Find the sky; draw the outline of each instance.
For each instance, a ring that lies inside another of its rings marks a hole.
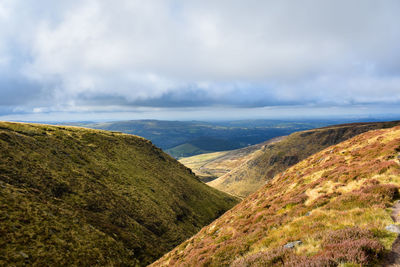
[[[203,119],[207,120],[256,118],[369,117],[387,115],[400,117],[400,0],[305,0],[299,1],[217,0],[145,0],[0,0],[0,120],[55,121],[142,119]]]

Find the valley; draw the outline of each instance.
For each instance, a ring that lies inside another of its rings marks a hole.
[[[207,183],[211,186],[223,191],[243,198],[254,192],[277,174],[284,171],[291,166],[301,161],[311,155],[329,146],[339,143],[359,134],[370,130],[391,127],[400,124],[399,120],[394,122],[359,123],[336,125],[294,133],[275,142],[265,145],[259,150],[237,167]],[[218,164],[214,164],[214,168],[219,169]],[[183,158],[181,162],[186,162]]]
[[[61,0],[0,0],[0,267],[145,267],[400,267],[400,1],[359,0],[355,1],[269,1],[85,0],[81,1]]]
[[[54,126],[37,124],[0,122],[0,147],[2,151],[0,163],[0,225],[1,239],[0,264],[60,265],[109,266],[238,266],[337,266],[342,263],[351,264],[374,265],[385,260],[397,235],[387,229],[395,228],[390,209],[400,198],[398,187],[400,176],[400,121],[392,122],[356,123],[330,126],[293,133],[240,149],[203,154],[181,159],[181,163],[144,138],[125,133],[67,126]]]
[[[391,216],[391,209],[399,198],[400,170],[400,126],[393,128],[369,131],[327,148],[305,159],[269,180],[265,185],[222,216],[157,261],[152,266],[334,266],[379,266],[398,235],[391,231],[394,222]]]
[[[305,130],[328,125],[334,123],[334,121],[321,121],[317,120],[307,121],[254,120],[250,120],[217,122],[191,121],[172,121],[150,120],[134,120],[130,121],[123,121],[92,123],[88,122],[67,124],[89,128],[123,132],[140,136],[150,140],[156,145],[172,156],[178,159],[199,154],[216,152],[237,149],[260,143],[275,137],[286,135],[298,131]]]
[[[204,182],[209,182],[218,178],[222,176],[243,164],[245,162],[254,157],[256,153],[263,149],[266,145],[278,142],[285,137],[276,137],[262,143],[235,150],[217,152],[211,153],[207,153],[189,157],[179,159],[179,161],[186,166],[194,171],[195,174]]]

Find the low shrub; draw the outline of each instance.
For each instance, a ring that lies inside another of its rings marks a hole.
[[[286,249],[282,247],[249,255],[235,260],[231,266],[236,267],[259,266],[308,266],[323,267],[338,266],[344,263],[348,263],[366,265],[376,263],[383,256],[384,248],[380,242],[374,238],[374,234],[370,231],[356,227],[353,227],[327,232],[324,236],[322,244],[322,250],[314,256],[304,256],[295,254],[294,250]]]

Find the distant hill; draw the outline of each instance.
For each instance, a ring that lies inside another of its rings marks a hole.
[[[329,125],[331,122],[315,121],[295,122],[267,120],[257,120],[222,122],[179,121],[138,120],[137,120],[131,121],[122,121],[99,123],[76,123],[71,125],[114,131],[118,131],[141,136],[152,141],[157,146],[176,158],[186,157],[199,154],[213,152],[237,149],[263,142],[266,140],[279,136],[287,135],[294,132]]]
[[[380,266],[386,253],[390,250],[397,236],[393,229],[397,229],[391,216],[393,206],[399,198],[400,174],[400,126],[391,129],[373,130],[356,136],[341,143],[327,148],[305,159],[276,176],[257,191],[208,226],[204,227],[200,232],[165,255],[151,266],[342,266]],[[345,128],[329,129],[333,133],[322,139],[329,143],[346,133]],[[305,132],[302,136],[314,134]],[[336,130],[342,134],[335,135]]]
[[[271,144],[265,146],[241,165],[207,184],[228,193],[241,197],[245,197],[254,192],[277,174],[283,171],[311,155],[329,146],[339,143],[359,134],[370,130],[391,127],[400,124],[399,120],[394,122],[358,123],[337,125],[294,133],[284,138],[278,142]]]
[[[119,133],[73,127],[60,127],[44,125],[0,122],[0,266],[20,266],[24,265],[45,266],[131,266],[148,264],[191,236],[237,203],[237,199],[210,187],[198,180],[191,171],[148,141],[140,137]]]
[[[227,173],[236,168],[248,160],[254,157],[257,152],[263,149],[266,145],[280,141],[284,137],[276,137],[265,142],[258,144],[239,149],[233,150],[209,153],[206,153],[189,157],[181,158],[179,161],[183,164],[189,168],[204,182],[208,182],[213,180]]]

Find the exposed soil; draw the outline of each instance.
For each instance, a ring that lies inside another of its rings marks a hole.
[[[392,249],[390,253],[388,253],[383,263],[383,266],[388,266],[393,267],[397,266],[398,267],[400,266],[400,234],[395,241],[392,246]],[[393,207],[393,211],[391,216],[394,222],[399,222],[400,220],[400,201],[397,201]]]

